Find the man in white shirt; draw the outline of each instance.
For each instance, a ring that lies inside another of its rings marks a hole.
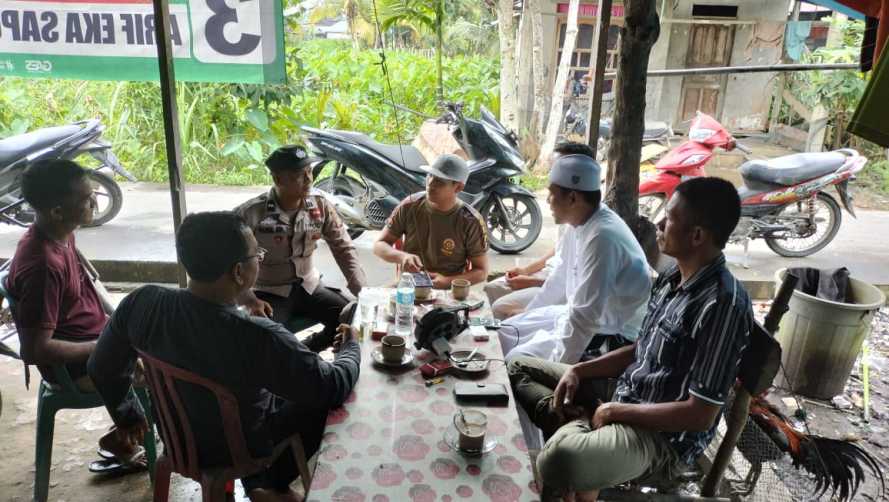
[[[619,216],[601,202],[600,168],[592,157],[577,154],[558,157],[551,171],[548,199],[556,224],[567,224],[560,251],[560,261],[524,313],[507,319],[499,332],[504,354],[508,359],[521,355],[541,358],[572,364],[580,361],[595,335],[614,335],[630,341],[637,337],[639,327],[630,322],[647,303],[651,285],[645,254],[630,229]]]
[[[561,257],[561,244],[567,225],[561,224],[557,226],[556,245],[542,256],[524,267],[517,266],[506,271],[505,275],[487,283],[484,288],[489,300],[494,318],[502,320],[518,315],[526,311],[527,307],[540,292],[545,281],[557,267]],[[561,156],[575,154],[586,155],[595,159],[595,154],[587,144],[574,142],[563,142],[555,146],[551,162],[553,163]]]

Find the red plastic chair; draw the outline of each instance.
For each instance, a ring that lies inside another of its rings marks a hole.
[[[291,446],[302,483],[307,494],[311,481],[301,437],[297,434],[276,445],[270,457],[254,458],[250,456],[242,430],[237,399],[229,390],[219,384],[190,372],[161,361],[139,350],[138,352],[143,361],[165,451],[157,460],[155,471],[154,502],[168,502],[171,472],[175,472],[201,483],[203,502],[224,502],[226,483],[258,472],[269,467],[287,446]],[[197,444],[181,398],[175,387],[176,381],[185,382],[203,387],[214,394],[218,403],[225,437],[232,460],[231,465],[226,467],[202,468],[198,463]]]

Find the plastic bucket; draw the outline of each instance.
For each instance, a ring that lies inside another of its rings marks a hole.
[[[782,348],[782,361],[785,371],[778,374],[776,384],[806,396],[827,400],[842,393],[863,342],[870,332],[873,315],[886,301],[885,295],[875,286],[850,277],[848,282],[853,303],[845,303],[826,300],[795,290],[791,298],[788,312],[783,316],[777,338]],[[781,269],[775,272],[775,279],[779,286],[787,269]]]

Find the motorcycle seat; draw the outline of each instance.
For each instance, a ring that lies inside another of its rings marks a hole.
[[[658,121],[646,121],[644,126],[643,139],[656,139],[668,136],[670,133],[670,126],[666,122]]]
[[[773,185],[790,186],[834,172],[843,165],[847,158],[844,154],[837,152],[824,152],[822,153],[801,153],[765,160],[754,160],[744,163],[740,168],[740,173],[746,184],[753,189],[763,185]]]
[[[668,123],[660,121],[645,121],[643,136],[643,140],[655,140],[669,136],[671,130]],[[600,137],[607,139],[611,137],[612,133],[613,124],[610,119],[605,119],[599,121],[599,133]]]
[[[745,200],[760,194],[765,193],[784,188],[782,185],[770,185],[760,184],[755,188],[751,188],[747,186],[742,186],[737,188],[738,195],[743,204]]]
[[[398,165],[402,165],[402,154],[404,161],[404,168],[411,171],[425,174],[419,167],[428,165],[427,161],[420,151],[416,148],[410,145],[388,145],[377,142],[365,134],[346,131],[335,130],[334,133],[367,148],[384,157],[388,160]]]
[[[39,129],[34,131],[0,140],[0,166],[6,166],[34,151],[47,147],[80,131],[82,127],[78,125],[66,125]]]

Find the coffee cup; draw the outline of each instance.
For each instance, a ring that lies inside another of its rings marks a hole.
[[[481,452],[484,448],[487,423],[487,417],[485,413],[477,410],[463,410],[454,415],[453,421],[459,435],[457,447],[464,452]]]
[[[406,341],[404,337],[399,335],[386,335],[381,340],[381,350],[383,361],[391,363],[400,363],[403,359],[406,348]]]
[[[462,301],[466,299],[469,294],[470,282],[465,279],[454,279],[451,283],[451,292],[454,299]]]
[[[432,291],[431,287],[422,286],[424,287],[415,287],[415,295],[416,299],[421,300],[426,300],[430,295]]]

